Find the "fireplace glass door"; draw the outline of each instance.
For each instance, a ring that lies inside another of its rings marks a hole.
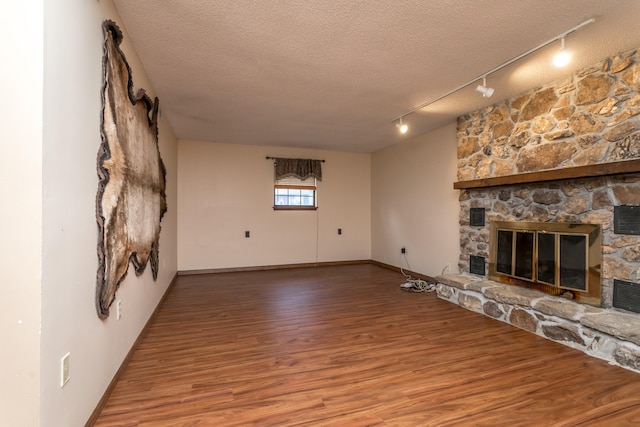
[[[489,278],[515,285],[531,287],[556,295],[565,294],[569,291],[578,299],[596,305],[600,305],[601,233],[601,226],[592,224],[551,223],[492,221],[491,226],[490,245]]]
[[[495,271],[518,279],[542,283],[557,287],[582,291],[587,290],[587,266],[589,242],[589,235],[570,233],[528,230],[510,230],[498,229],[497,234]]]
[[[585,291],[587,286],[587,249],[588,247],[587,236],[581,235],[559,235],[559,249],[560,263],[559,273],[560,287],[564,288]]]
[[[496,270],[501,273],[522,279],[529,280],[533,280],[534,276],[534,265],[535,233],[527,231],[499,230],[498,233]]]
[[[497,253],[496,268],[497,272],[509,275],[513,275],[513,231],[509,230],[498,230],[497,237]]]
[[[557,234],[553,233],[538,233],[537,260],[537,273],[538,281],[551,285],[556,285],[556,256]]]
[[[534,280],[534,272],[533,268],[534,262],[534,253],[535,233],[527,231],[517,231],[515,234],[516,245],[515,246],[515,261],[514,276],[526,280]]]

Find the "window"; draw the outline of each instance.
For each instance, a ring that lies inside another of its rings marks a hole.
[[[317,209],[317,193],[316,182],[322,180],[322,171],[321,164],[324,160],[280,158],[268,157],[266,158],[274,160],[274,175],[275,179],[274,188],[274,210],[313,210]]]
[[[289,177],[274,181],[274,209],[284,209],[295,210],[316,209],[316,178],[308,178],[304,181],[294,177]]]

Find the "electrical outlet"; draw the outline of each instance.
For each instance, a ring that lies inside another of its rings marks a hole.
[[[121,319],[122,309],[122,304],[121,300],[117,300],[116,303],[116,320],[120,320]]]
[[[61,358],[61,382],[60,384],[61,388],[65,386],[65,384],[69,381],[70,377],[70,354],[69,352]]]
[[[342,233],[342,229],[340,228],[338,228],[338,235],[341,235]]]
[[[250,231],[245,231],[245,238],[250,238]]]
[[[401,249],[401,254],[406,254],[406,249],[407,248],[403,247]]]

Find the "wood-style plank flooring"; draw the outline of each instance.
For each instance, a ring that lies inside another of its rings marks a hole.
[[[180,276],[142,340],[97,421],[96,426],[530,426],[640,426],[640,376],[574,350],[438,299],[435,294],[406,292],[398,287],[405,280],[401,274],[370,264],[186,276]]]

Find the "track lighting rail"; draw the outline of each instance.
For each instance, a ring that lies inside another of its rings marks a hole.
[[[392,120],[393,123],[400,121],[407,116],[457,92],[460,90],[469,86],[481,79],[485,79],[489,75],[500,70],[529,55],[558,40],[564,39],[568,35],[596,21],[593,17],[554,37],[527,51],[507,61],[488,71],[483,73],[471,80],[436,98],[423,103],[417,106]]]

